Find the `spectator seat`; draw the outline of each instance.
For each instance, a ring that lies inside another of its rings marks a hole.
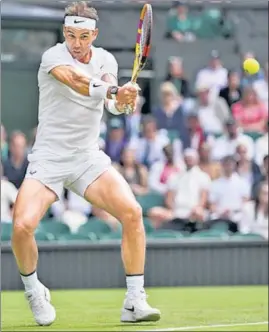
[[[147,193],[149,194],[138,196],[136,196],[136,198],[138,202],[141,206],[142,207],[143,215],[146,216],[149,209],[156,206],[164,206],[164,197],[161,195],[157,193]]]
[[[112,231],[109,225],[104,222],[103,220],[94,217],[92,218],[91,218],[84,224],[79,227],[78,232],[80,234],[89,235],[91,238],[95,233],[98,238],[102,236],[103,235],[111,233]]]

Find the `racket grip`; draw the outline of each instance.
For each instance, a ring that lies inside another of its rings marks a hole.
[[[128,115],[132,114],[134,111],[134,109],[129,106],[131,105],[126,105],[125,114]],[[133,85],[137,85],[136,81],[132,80],[129,82]]]

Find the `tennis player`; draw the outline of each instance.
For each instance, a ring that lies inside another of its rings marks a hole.
[[[160,319],[160,311],[148,305],[144,288],[145,238],[141,210],[129,186],[122,177],[111,165],[110,158],[98,149],[100,122],[105,104],[108,111],[116,115],[124,112],[127,106],[134,107],[139,88],[130,84],[119,87],[117,83],[118,65],[113,55],[101,48],[97,48],[92,45],[98,34],[97,24],[98,18],[97,11],[83,2],[76,2],[66,7],[63,31],[65,39],[64,43],[55,45],[44,53],[38,74],[39,93],[39,122],[36,139],[32,152],[28,158],[30,162],[25,179],[21,187],[15,204],[12,243],[13,250],[25,290],[25,294],[36,322],[40,325],[51,325],[56,318],[56,312],[50,301],[50,291],[38,280],[37,271],[38,251],[34,235],[35,229],[51,204],[60,198],[64,187],[83,197],[89,202],[106,211],[121,221],[123,228],[122,257],[126,275],[127,291],[121,314],[121,322],[156,321]]]

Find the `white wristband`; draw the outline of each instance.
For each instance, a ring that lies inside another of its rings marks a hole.
[[[115,105],[116,103],[116,101],[112,100],[107,100],[107,109],[110,113],[114,115],[119,115],[124,113],[122,112],[121,112],[117,109]]]
[[[111,84],[105,82],[101,80],[96,79],[92,79],[89,84],[89,96],[98,99],[106,99],[108,90],[111,85]]]

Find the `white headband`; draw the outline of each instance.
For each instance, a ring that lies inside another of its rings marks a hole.
[[[64,25],[67,26],[82,29],[95,30],[96,28],[96,20],[88,18],[77,16],[66,16],[65,19]]]

